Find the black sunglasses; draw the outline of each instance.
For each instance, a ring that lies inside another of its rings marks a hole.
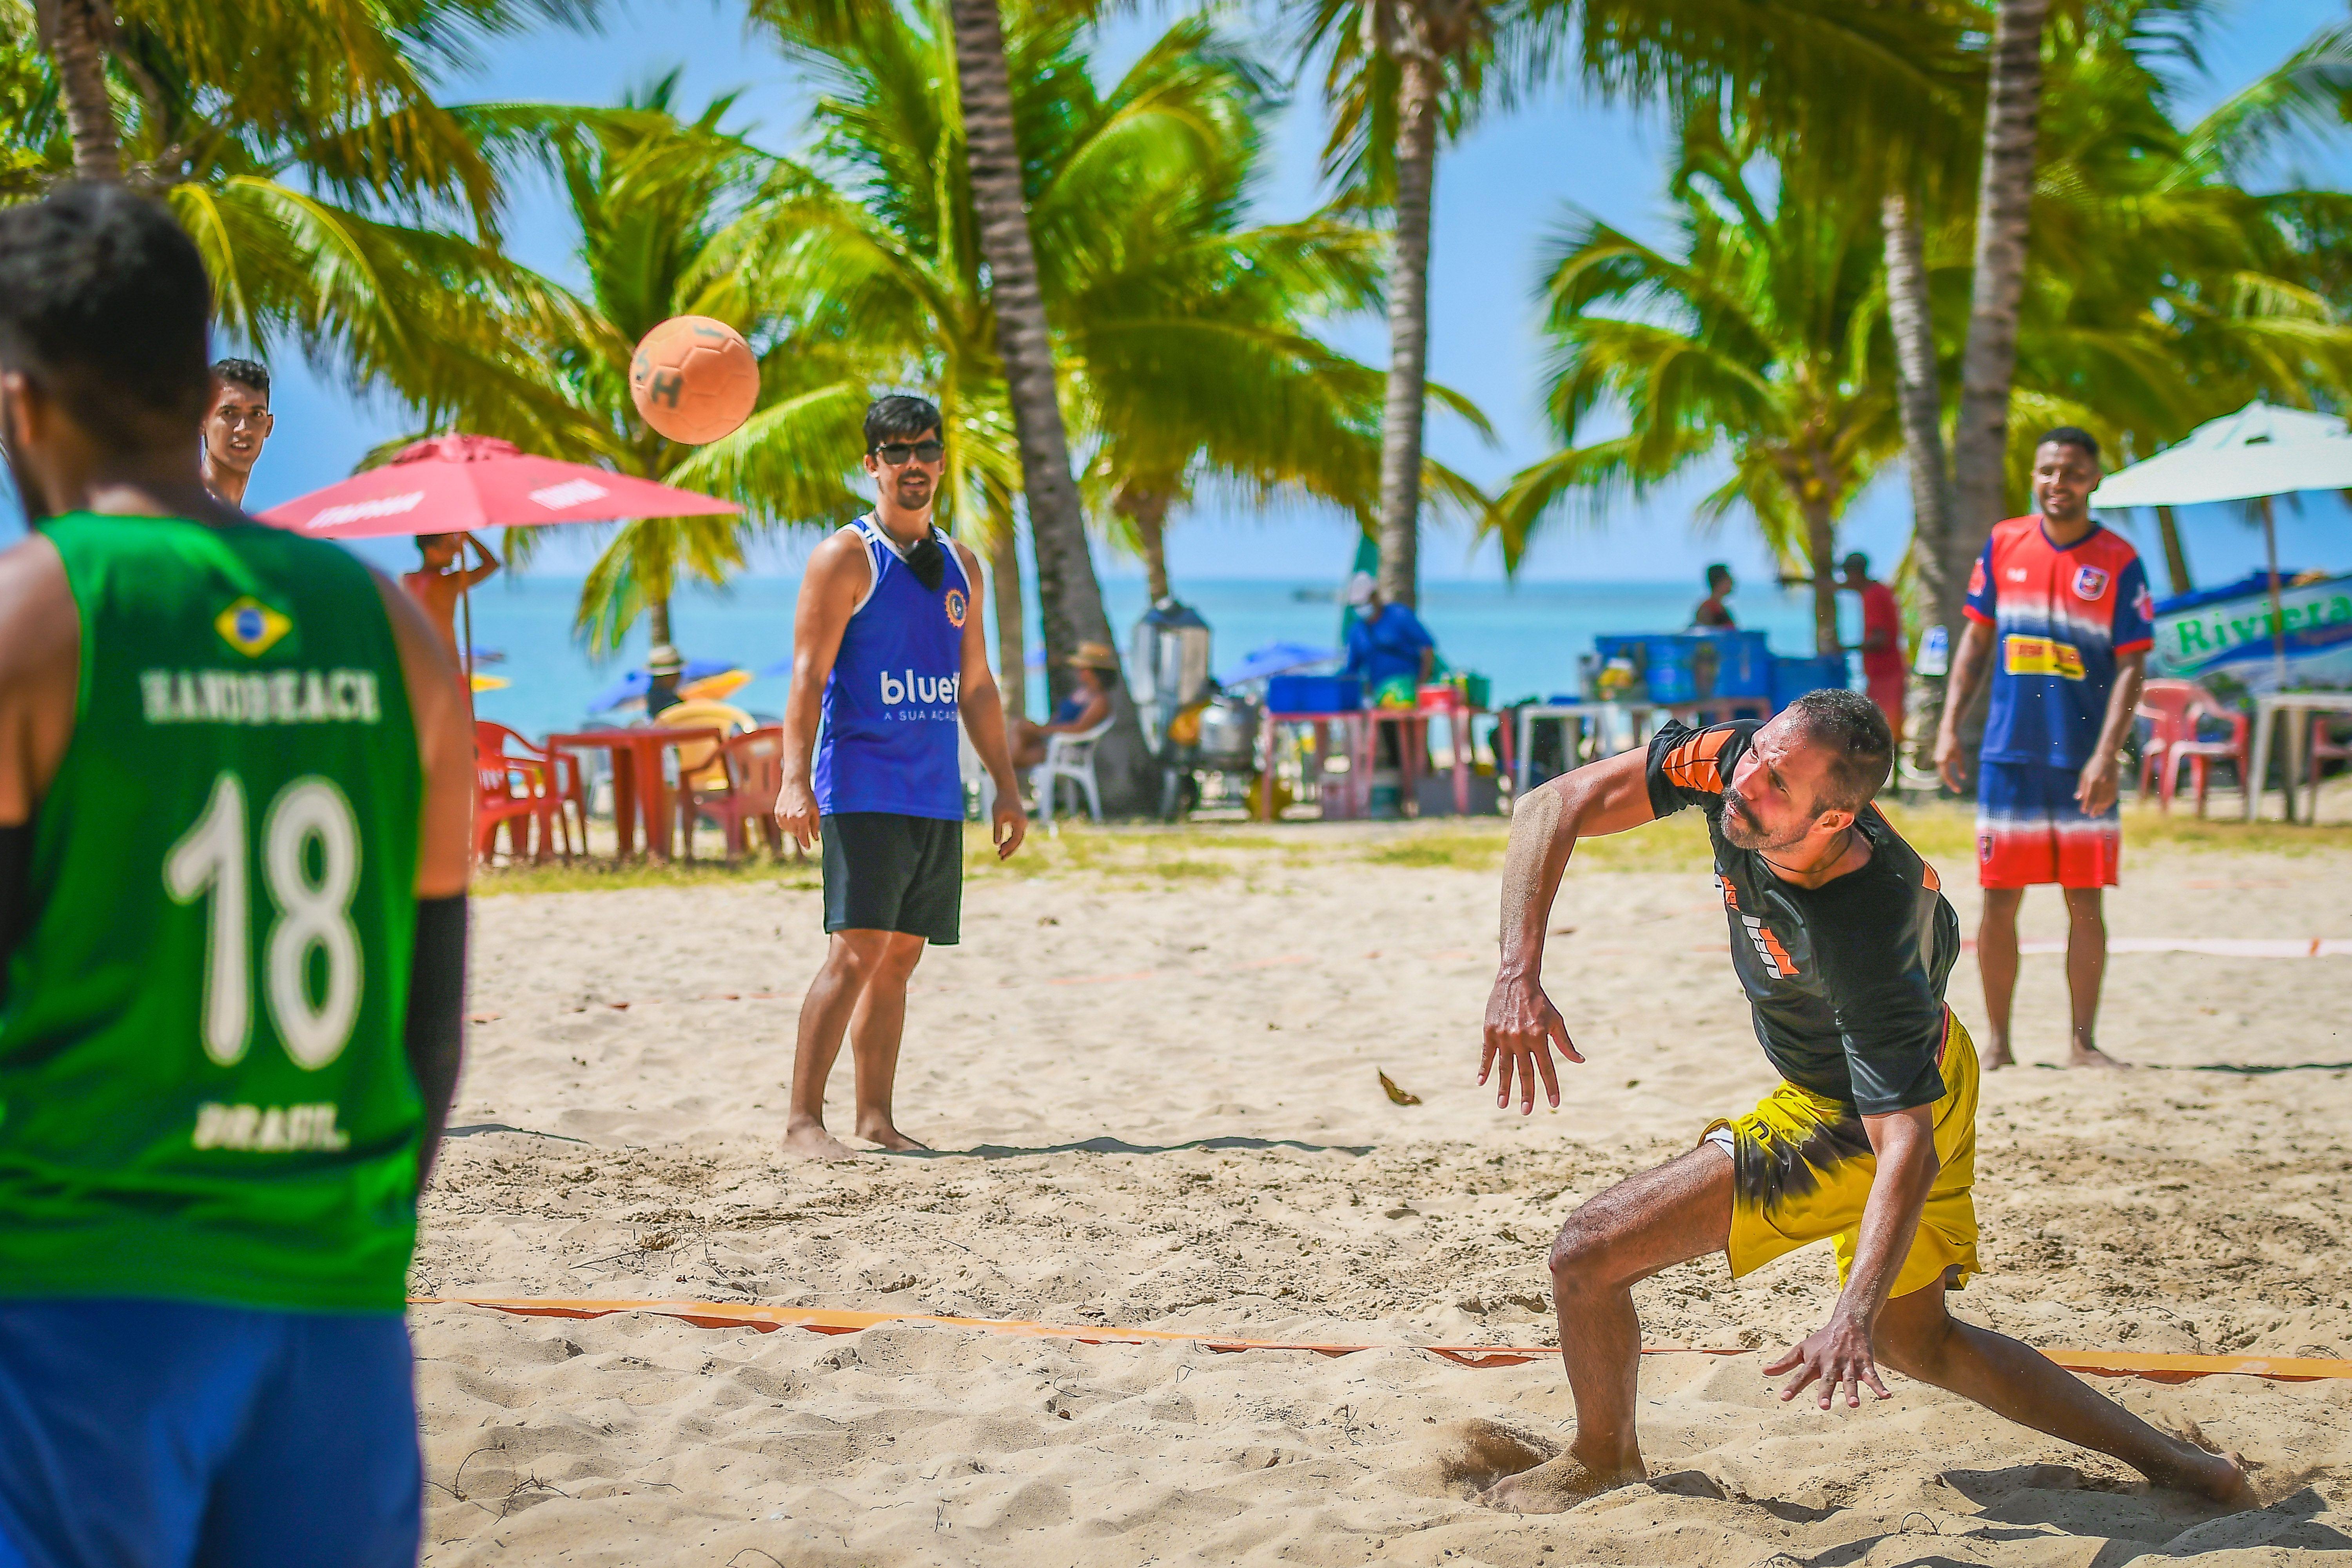
[[[877,456],[885,465],[893,467],[903,466],[911,458],[926,463],[939,462],[944,456],[944,444],[941,440],[933,439],[916,443],[884,443],[869,448],[870,453]]]

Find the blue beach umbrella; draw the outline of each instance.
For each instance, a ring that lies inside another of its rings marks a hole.
[[[1289,640],[1276,640],[1256,648],[1218,677],[1220,683],[1228,688],[1313,666],[1334,661],[1340,658],[1339,651]]]
[[[588,704],[590,712],[603,712],[632,701],[642,701],[647,694],[651,678],[645,668],[630,671],[624,679],[597,694]],[[740,668],[735,661],[703,658],[688,659],[678,680],[683,684]]]

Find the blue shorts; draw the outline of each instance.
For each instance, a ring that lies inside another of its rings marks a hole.
[[[421,1549],[421,1475],[410,1346],[404,1318],[390,1315],[341,1316],[143,1300],[0,1300],[0,1568],[415,1568]]]
[[[2121,841],[2119,812],[2114,804],[2097,817],[2086,816],[2074,798],[2081,770],[2038,763],[1980,762],[1978,837],[1980,886],[1989,889],[2017,889],[2053,882],[2067,889],[2100,889],[2118,882]]]

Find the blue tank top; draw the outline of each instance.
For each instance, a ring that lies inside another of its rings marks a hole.
[[[963,627],[971,610],[970,586],[955,547],[941,531],[933,531],[947,561],[940,589],[925,589],[869,515],[851,524],[867,551],[872,587],[847,623],[824,695],[822,730],[814,755],[813,781],[820,814],[877,812],[959,821],[964,816],[957,729]]]

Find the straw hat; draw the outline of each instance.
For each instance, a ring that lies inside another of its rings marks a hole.
[[[1116,670],[1118,667],[1116,653],[1107,643],[1087,641],[1080,644],[1077,648],[1065,662],[1071,667],[1089,668],[1107,672]]]
[[[656,678],[667,675],[677,675],[684,669],[684,661],[674,646],[666,643],[654,646],[649,651],[646,669],[649,676]]]

